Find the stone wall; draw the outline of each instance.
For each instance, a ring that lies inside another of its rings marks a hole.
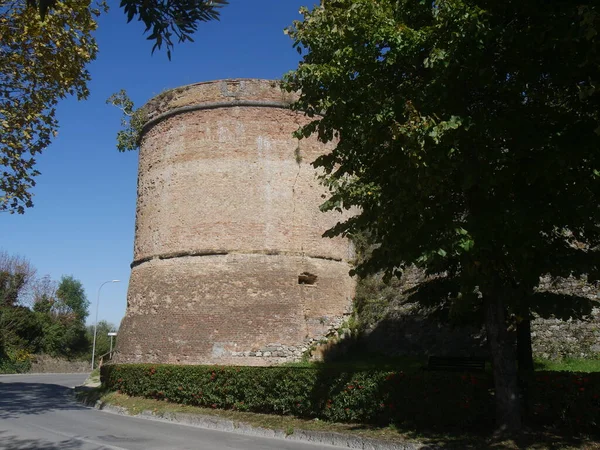
[[[487,356],[488,350],[484,331],[476,327],[452,325],[442,313],[421,307],[414,303],[407,302],[408,291],[426,278],[421,272],[413,268],[407,270],[400,280],[393,281],[391,285],[385,285],[379,276],[359,281],[357,300],[357,315],[360,322],[360,332],[357,344],[368,351],[400,356],[404,355]],[[538,318],[532,322],[532,343],[534,356],[547,359],[578,358],[600,358],[600,308],[593,308],[589,321]],[[569,279],[556,280],[552,284],[547,278],[541,282],[541,289],[552,292],[574,294],[594,300],[600,300],[600,284],[588,284],[585,280]]]
[[[555,318],[543,319],[539,318],[532,322],[532,343],[534,355],[548,359],[577,358],[600,358],[600,307],[592,308],[591,321],[581,321],[572,319],[562,320]],[[548,279],[542,280],[541,289],[552,292],[575,295],[600,302],[600,283],[591,284],[582,279],[569,278],[558,280],[553,283]]]
[[[306,346],[322,337],[351,310],[354,282],[348,275],[352,247],[345,239],[325,239],[320,236],[341,218],[336,213],[322,214],[319,209],[324,192],[310,163],[328,149],[314,139],[298,141],[291,134],[309,119],[288,109],[289,97],[283,94],[276,82],[261,80],[224,80],[192,85],[170,91],[149,102],[145,107],[149,120],[145,127],[140,149],[134,254],[126,315],[121,326],[115,361],[205,364],[235,364],[264,365],[299,359]]]
[[[486,356],[488,351],[484,332],[479,327],[454,325],[448,320],[447,311],[434,310],[408,301],[409,291],[427,279],[417,268],[407,268],[400,279],[392,279],[389,285],[384,284],[381,276],[373,276],[359,281],[356,298],[355,313],[358,326],[358,332],[354,344],[364,351],[395,356],[420,356],[427,355],[450,356]]]

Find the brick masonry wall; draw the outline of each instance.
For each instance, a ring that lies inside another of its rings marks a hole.
[[[310,162],[329,150],[314,139],[298,141],[292,137],[292,132],[308,119],[283,107],[289,99],[274,82],[262,80],[226,80],[193,85],[170,91],[149,102],[146,108],[150,118],[163,117],[146,127],[140,150],[134,255],[126,316],[121,325],[116,362],[209,363],[263,365],[298,359],[308,344],[321,338],[350,312],[355,283],[348,275],[348,260],[354,256],[349,242],[343,239],[325,239],[320,235],[342,218],[335,213],[323,214],[318,209],[325,193]],[[164,116],[181,107],[188,108],[180,114]],[[197,105],[206,105],[208,109],[197,109]]]

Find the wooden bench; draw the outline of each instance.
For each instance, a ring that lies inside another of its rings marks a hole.
[[[428,360],[427,370],[452,371],[467,371],[471,372],[476,371],[484,371],[485,367],[486,359],[479,357],[450,357],[430,356]]]

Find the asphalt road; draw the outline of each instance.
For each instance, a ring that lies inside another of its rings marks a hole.
[[[339,448],[284,440],[255,437],[130,417],[103,412],[80,404],[73,400],[70,388],[82,383],[86,378],[85,374],[47,375],[0,375],[0,450],[124,450],[187,449],[210,450],[238,449],[309,450]]]

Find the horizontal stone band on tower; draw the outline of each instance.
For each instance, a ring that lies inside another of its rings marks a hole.
[[[150,128],[161,121],[173,116],[180,114],[199,110],[210,109],[234,107],[238,106],[255,107],[280,108],[289,109],[290,105],[287,103],[272,101],[246,100],[234,100],[236,101],[224,102],[212,102],[186,106],[170,110],[155,117],[145,123],[140,134],[142,135]]]
[[[296,140],[292,134],[297,128],[311,120],[288,108],[295,96],[281,91],[278,82],[263,80],[224,80],[186,86],[161,94],[144,107],[148,115],[140,145],[135,243],[126,317],[121,326],[116,362],[144,362],[266,365],[298,359],[310,344],[321,339],[339,325],[351,308],[355,285],[348,273],[353,251],[347,239],[324,239],[321,234],[343,218],[336,213],[321,213],[319,206],[327,192],[320,184],[311,162],[331,149],[314,139]]]
[[[225,255],[233,253],[226,250],[199,250],[193,251],[181,252],[157,255],[147,257],[134,261],[130,264],[130,268],[132,268],[149,261],[157,259],[157,260],[170,259],[182,257],[193,256],[200,257],[204,256]],[[335,261],[342,261],[341,258],[313,255],[309,256],[298,252],[285,252],[273,251],[269,252],[259,251],[245,251],[244,254],[258,254],[275,255],[296,256]]]

